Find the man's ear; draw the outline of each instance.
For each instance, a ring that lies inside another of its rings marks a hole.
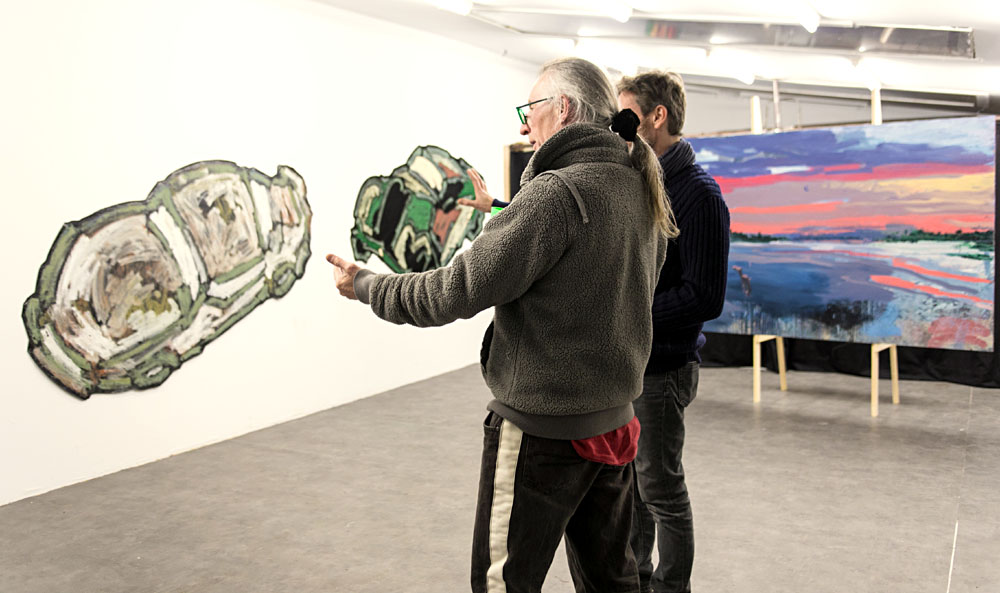
[[[559,114],[560,116],[559,120],[561,124],[568,124],[571,115],[570,110],[570,103],[568,97],[565,95],[560,95],[559,100]]]
[[[669,113],[666,107],[661,104],[657,104],[653,111],[653,127],[657,129],[661,128],[667,128],[669,121]]]

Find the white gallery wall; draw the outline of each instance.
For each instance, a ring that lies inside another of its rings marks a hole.
[[[334,9],[314,0],[41,1],[5,4],[0,22],[0,146],[6,208],[0,238],[7,268],[0,294],[0,355],[4,368],[0,412],[0,504],[212,443],[474,363],[491,312],[435,330],[400,327],[379,320],[365,306],[337,297],[326,252],[352,256],[349,239],[356,193],[367,176],[390,174],[419,145],[436,144],[476,166],[499,196],[502,190],[503,145],[519,140],[515,105],[523,103],[537,69],[441,38]],[[186,164],[211,159],[229,160],[274,176],[278,164],[293,166],[305,179],[313,215],[312,255],[304,275],[283,299],[266,301],[153,390],[97,395],[84,402],[62,391],[41,372],[28,354],[20,307],[35,288],[37,272],[62,225],[117,203],[144,200],[154,184]],[[382,272],[388,270],[374,257],[367,265]]]

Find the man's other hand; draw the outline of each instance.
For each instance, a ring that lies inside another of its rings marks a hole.
[[[347,261],[333,254],[326,254],[326,260],[334,266],[334,275],[336,287],[342,296],[352,300],[358,300],[354,290],[354,280],[356,275],[362,268],[355,263]]]

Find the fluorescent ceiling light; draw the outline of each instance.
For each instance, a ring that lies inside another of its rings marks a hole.
[[[468,15],[471,11],[473,2],[470,0],[429,0],[430,4],[438,8],[464,16]]]

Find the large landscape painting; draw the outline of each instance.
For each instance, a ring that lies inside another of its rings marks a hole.
[[[731,212],[730,276],[725,308],[720,318],[706,325],[706,331],[740,334],[774,334],[788,337],[982,351],[993,351],[996,163],[997,123],[992,116],[892,123],[879,126],[846,126],[772,134],[690,139],[700,164],[719,182]]]

